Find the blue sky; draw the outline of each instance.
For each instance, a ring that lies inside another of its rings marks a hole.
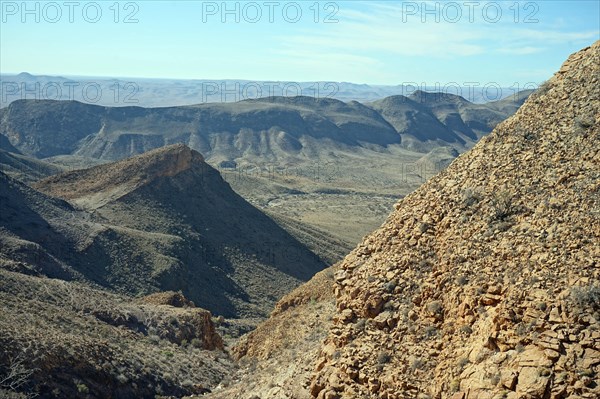
[[[475,1],[438,2],[354,1],[286,1],[226,2],[187,1],[175,2],[149,1],[78,1],[70,8],[61,2],[28,2],[24,11],[21,1],[1,1],[0,73],[30,72],[34,74],[199,79],[228,79],[310,81],[341,81],[374,84],[424,83],[428,85],[473,82],[483,84],[493,82],[506,86],[531,82],[538,83],[550,77],[569,54],[600,39],[600,10],[598,1],[519,1],[497,2]],[[224,7],[233,11],[226,15]]]

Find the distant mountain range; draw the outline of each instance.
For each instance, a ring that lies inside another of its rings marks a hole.
[[[491,131],[496,125],[516,111],[530,93],[525,92],[511,98],[485,104],[474,104],[459,96],[418,91],[410,96],[393,96],[368,104],[352,101],[347,103],[333,99],[316,99],[309,97],[274,97],[236,102],[160,108],[122,107],[106,107],[73,101],[31,100],[19,100],[0,110],[2,148],[38,158],[71,155],[104,160],[117,160],[136,155],[168,144],[183,143],[203,154],[206,159],[214,165],[223,161],[270,161],[293,163],[309,159],[331,160],[338,152],[354,153],[360,150],[382,151],[389,147],[398,147],[421,153],[426,153],[439,146],[450,146],[461,152],[470,147],[481,137]]]
[[[2,172],[2,249],[0,257],[18,270],[68,279],[84,279],[131,294],[147,293],[156,290],[182,290],[187,297],[213,312],[231,317],[264,317],[277,299],[327,265],[317,256],[259,210],[237,195],[210,164],[235,168],[254,162],[274,162],[280,165],[301,165],[313,162],[332,162],[348,176],[355,176],[359,184],[371,180],[383,187],[402,178],[398,165],[406,158],[422,163],[452,160],[519,107],[529,93],[487,104],[474,104],[461,97],[447,94],[417,92],[409,96],[392,96],[369,104],[307,97],[275,97],[237,102],[156,108],[97,106],[74,101],[19,100],[0,110],[0,164]],[[236,187],[244,195],[271,189],[262,183]],[[324,240],[314,252],[326,253]],[[283,212],[276,217],[287,221]]]
[[[291,97],[299,96],[346,101],[370,102],[397,95],[408,96],[417,91],[440,92],[462,96],[472,102],[481,103],[499,100],[515,95],[519,90],[514,88],[500,88],[496,83],[466,86],[454,84],[405,82],[397,85],[373,85],[344,82],[328,82],[258,81],[227,79],[200,79],[194,80],[92,77],[71,77],[34,75],[24,72],[19,74],[0,74],[0,107],[4,107],[14,101],[22,99],[35,99],[74,100],[87,103],[108,106],[130,106],[134,105],[148,107],[190,105],[202,103],[222,103],[276,96]],[[520,90],[537,88],[534,83]]]

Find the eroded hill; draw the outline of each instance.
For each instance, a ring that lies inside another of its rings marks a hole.
[[[183,145],[173,145],[119,162],[52,176],[35,184],[37,191],[3,174],[1,225],[3,229],[1,255],[12,269],[26,270],[60,278],[83,278],[101,285],[134,295],[163,290],[180,290],[198,305],[227,317],[259,317],[265,315],[279,298],[326,266],[318,257],[264,214],[237,195],[213,168],[206,164],[200,154]]]

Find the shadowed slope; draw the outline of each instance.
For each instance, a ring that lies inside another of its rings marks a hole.
[[[183,145],[173,145],[146,153],[137,157],[84,170],[70,172],[45,179],[36,184],[36,188],[51,195],[67,199],[103,220],[124,245],[112,248],[110,270],[106,270],[109,285],[125,288],[133,281],[138,281],[141,273],[145,282],[138,288],[143,290],[145,285],[156,286],[162,289],[181,290],[196,303],[214,312],[228,316],[249,316],[264,315],[278,298],[325,266],[320,259],[269,218],[237,195],[213,168],[206,164],[200,154]]]

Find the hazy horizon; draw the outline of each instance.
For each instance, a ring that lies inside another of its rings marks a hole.
[[[373,2],[351,1],[327,2],[216,2],[205,1],[153,2],[148,1],[104,3],[2,2],[2,34],[0,38],[0,72],[17,74],[24,71],[36,75],[91,77],[127,77],[139,79],[281,81],[306,82],[328,81],[375,85],[397,85],[406,82],[417,82],[432,86],[436,83],[494,82],[504,87],[547,80],[569,54],[599,39],[598,18],[600,11],[598,1],[579,1],[525,2]]]

